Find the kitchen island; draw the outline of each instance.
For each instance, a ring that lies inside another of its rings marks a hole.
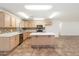
[[[32,48],[50,48],[48,47],[53,48],[57,45],[56,44],[55,33],[47,33],[39,32],[41,33],[37,32],[39,33],[31,33],[30,36],[31,36],[30,43]]]

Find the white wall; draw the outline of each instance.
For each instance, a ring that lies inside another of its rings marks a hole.
[[[79,35],[79,21],[60,21],[62,22],[58,21],[53,21],[53,25],[51,26],[46,27],[46,32],[55,33],[57,35],[55,36],[62,35],[73,35],[71,36],[75,35]]]
[[[60,25],[59,27],[60,21],[52,21],[52,25],[50,26],[48,26],[45,28],[46,32],[55,33],[57,37],[58,37],[60,30]]]
[[[60,35],[79,35],[79,21],[64,21],[62,25],[61,32],[60,30]]]

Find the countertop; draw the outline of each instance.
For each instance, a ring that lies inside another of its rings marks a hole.
[[[6,33],[0,34],[0,37],[9,37],[14,36],[20,34],[20,32],[8,32],[10,33]]]
[[[34,33],[29,34],[31,35],[57,35],[55,33],[43,32],[38,32]]]
[[[9,37],[21,34],[29,31],[17,31],[15,32],[11,32],[0,34],[0,37]],[[56,37],[56,34],[55,33],[47,32],[33,32],[29,34],[31,35],[29,36],[38,35],[55,35]]]

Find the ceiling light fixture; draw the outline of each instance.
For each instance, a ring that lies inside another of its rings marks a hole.
[[[23,12],[18,12],[18,16],[19,15],[24,18],[29,18],[29,16]]]
[[[48,10],[52,8],[52,6],[50,5],[25,5],[24,7],[29,10]]]
[[[58,13],[60,12],[56,12],[52,13],[49,17],[50,18],[52,18],[60,14]]]
[[[33,20],[44,20],[44,18],[33,18]]]

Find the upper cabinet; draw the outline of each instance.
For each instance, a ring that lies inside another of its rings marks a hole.
[[[0,12],[0,27],[10,27],[10,15],[6,13],[2,12]]]
[[[20,26],[20,27],[24,27],[24,21],[21,21]]]
[[[0,12],[0,27],[3,27],[4,25],[4,13],[2,12]]]
[[[13,16],[11,16],[11,27],[16,27],[16,18]]]
[[[4,13],[4,20],[3,18],[4,22],[4,27],[10,27],[11,26],[11,22],[10,24],[11,21],[11,18],[10,17],[12,16],[8,15],[10,14]]]
[[[0,12],[0,27],[19,27],[19,23],[20,25],[19,21],[20,23],[20,19],[11,14],[3,12]]]
[[[34,24],[32,20],[25,20],[24,23],[24,27],[29,28],[34,27]]]

